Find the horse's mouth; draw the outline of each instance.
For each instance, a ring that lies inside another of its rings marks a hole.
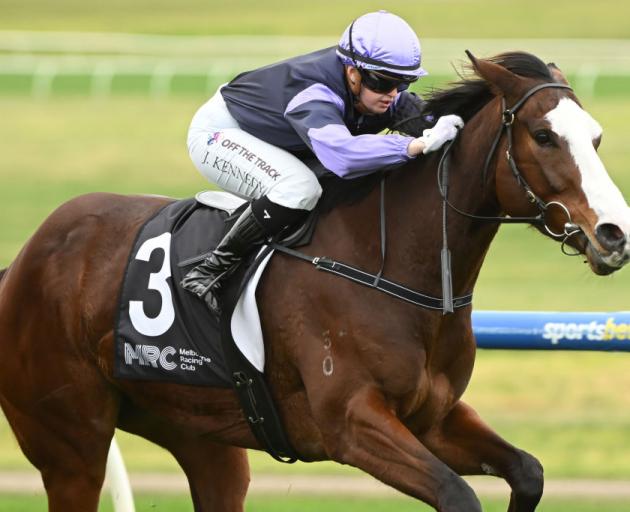
[[[627,264],[630,259],[630,253],[626,247],[624,251],[603,253],[599,247],[599,244],[595,243],[582,231],[575,235],[575,239],[572,245],[582,254],[586,257],[586,261],[589,265],[592,271],[597,275],[603,276],[612,274]]]

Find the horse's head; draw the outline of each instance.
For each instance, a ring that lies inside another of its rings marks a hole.
[[[498,97],[495,102],[502,102],[502,126],[502,136],[497,159],[496,178],[497,197],[503,210],[511,216],[531,215],[537,207],[543,211],[544,221],[537,227],[545,234],[562,240],[586,257],[593,271],[601,275],[611,274],[630,260],[630,209],[619,190],[611,180],[597,152],[602,136],[602,128],[582,107],[560,71],[553,64],[545,65],[535,57],[527,54],[508,54],[492,60],[476,59],[469,54],[476,73],[489,84],[493,93]],[[538,66],[537,72],[520,72],[529,66]]]

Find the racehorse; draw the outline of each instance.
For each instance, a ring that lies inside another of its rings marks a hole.
[[[196,511],[242,511],[250,478],[245,448],[259,448],[232,390],[113,378],[113,324],[121,280],[135,235],[146,220],[171,199],[96,193],[78,197],[61,206],[42,224],[2,276],[0,286],[0,403],[23,452],[41,473],[51,511],[97,510],[109,445],[116,427],[146,438],[171,452],[187,475]],[[543,491],[543,470],[537,459],[500,438],[460,399],[471,376],[475,354],[470,305],[449,313],[424,309],[313,268],[284,254],[275,254],[267,268],[257,293],[265,342],[267,379],[290,441],[303,461],[333,460],[356,467],[442,512],[481,511],[479,500],[460,475],[485,474],[503,477],[511,487],[509,512],[535,511]],[[630,211],[596,153],[602,129],[582,107],[559,70],[531,55],[516,52],[481,61],[470,56],[478,79],[467,79],[430,97],[427,110],[430,114],[459,113],[467,123],[447,155],[425,156],[385,174],[387,248],[384,276],[431,295],[441,295],[440,251],[446,229],[451,257],[452,290],[455,297],[471,292],[501,217],[525,218],[545,235],[584,255],[596,275],[619,270],[630,258]],[[322,216],[306,253],[331,256],[372,272],[380,267],[379,220],[380,193],[376,187],[358,201],[340,205]],[[446,204],[446,167],[450,177]],[[443,208],[448,209],[448,223],[443,223]]]

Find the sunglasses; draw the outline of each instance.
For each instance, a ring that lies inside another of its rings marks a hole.
[[[357,68],[361,76],[363,85],[364,85],[371,90],[378,93],[387,93],[395,89],[400,92],[408,89],[411,83],[415,82],[419,78],[402,75],[391,75],[371,70],[361,68]]]

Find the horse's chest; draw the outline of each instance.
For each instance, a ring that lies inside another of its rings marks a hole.
[[[470,374],[470,369],[463,370],[459,367],[456,373],[443,368],[438,369],[429,367],[424,369],[419,379],[415,390],[399,400],[397,410],[398,416],[412,432],[419,433],[428,430],[437,422],[441,421],[457,403],[464,391]]]
[[[394,405],[400,418],[422,417],[428,420],[441,417],[447,413],[459,399],[465,388],[471,373],[473,357],[469,357],[465,350],[452,360],[447,361],[443,358],[427,358],[423,352],[414,357],[399,358],[396,371],[391,373],[388,379],[384,380],[384,391]]]
[[[441,416],[444,412],[449,410],[458,398],[450,379],[445,374],[441,373],[433,375],[426,371],[418,372],[416,380],[415,386],[406,393],[400,394],[396,400],[398,415],[401,419],[413,417],[419,414],[426,418]]]

